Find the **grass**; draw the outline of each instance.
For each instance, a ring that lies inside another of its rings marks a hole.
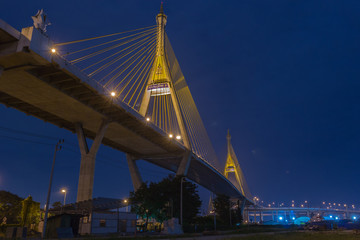
[[[317,232],[309,233],[297,232],[294,232],[290,233],[269,234],[246,236],[233,237],[229,238],[224,238],[224,240],[359,240],[360,236],[359,235],[355,235],[351,233],[347,233],[325,232]]]

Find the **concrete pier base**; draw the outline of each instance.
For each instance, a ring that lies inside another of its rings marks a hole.
[[[126,154],[126,157],[130,173],[134,189],[134,191],[137,191],[140,187],[143,182],[137,165],[136,163],[136,159],[130,155],[128,154]]]
[[[191,162],[191,159],[192,155],[190,151],[187,151],[184,155],[181,161],[177,170],[176,176],[186,176],[188,172],[189,167]]]
[[[109,124],[109,120],[103,120],[101,124],[91,147],[89,150],[85,135],[82,127],[81,123],[76,123],[75,126],[78,139],[81,156],[81,160],[79,177],[77,197],[77,202],[92,199],[93,187],[94,180],[95,166],[96,155],[101,144],[103,138],[105,134],[107,128]]]

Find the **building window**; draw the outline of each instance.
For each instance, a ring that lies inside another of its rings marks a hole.
[[[106,220],[105,219],[101,219],[99,225],[101,227],[106,227]]]

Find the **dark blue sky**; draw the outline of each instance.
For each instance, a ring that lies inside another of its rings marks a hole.
[[[322,201],[360,204],[359,182],[360,156],[360,93],[360,59],[360,1],[311,0],[295,1],[280,0],[208,1],[165,1],[165,12],[168,16],[167,32],[184,74],[219,158],[225,161],[226,153],[226,131],[230,127],[234,147],[252,193],[263,200],[288,203],[293,199],[297,202],[307,200],[317,206]],[[30,16],[43,7],[52,23],[47,32],[54,41],[62,42],[154,25],[160,2],[155,0],[107,1],[94,0],[80,1],[35,1],[20,0],[1,2],[0,17],[17,29],[33,25]],[[0,189],[8,190],[24,197],[31,193],[37,201],[45,202],[52,156],[56,139],[26,137],[27,140],[51,144],[47,145],[5,138],[16,134],[0,129]],[[29,131],[48,136],[65,138],[65,149],[58,155],[52,200],[62,200],[58,190],[63,186],[69,187],[69,200],[75,201],[80,158],[75,135],[37,119],[1,105],[0,127]],[[124,155],[102,145],[96,167],[94,196],[124,197],[132,188]],[[166,171],[142,164],[141,171],[147,180],[158,180],[165,176]]]

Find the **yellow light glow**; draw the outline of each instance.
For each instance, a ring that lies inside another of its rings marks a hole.
[[[67,191],[64,189],[62,189],[61,192],[64,193]]]
[[[114,92],[115,91],[111,92],[111,96],[113,97],[117,94]]]
[[[55,47],[54,49],[53,47],[51,50],[52,53],[55,53],[56,51]]]
[[[173,134],[169,134],[169,138],[173,138]]]
[[[150,120],[149,116],[148,118],[147,116],[146,121],[149,122]]]
[[[125,198],[124,203],[127,203],[129,201],[126,199]]]
[[[177,140],[180,140],[181,138],[180,134],[179,136],[178,134],[176,137]]]

